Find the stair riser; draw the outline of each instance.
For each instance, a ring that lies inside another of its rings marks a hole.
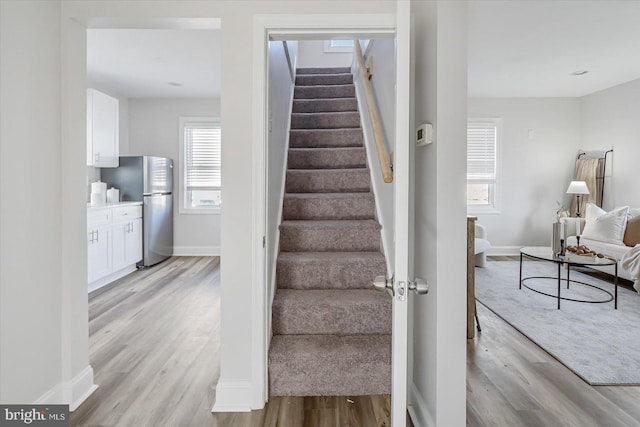
[[[354,260],[346,259],[338,261],[314,260],[307,262],[294,262],[279,258],[277,264],[276,275],[277,287],[281,289],[371,289],[373,280],[377,275],[386,275],[386,265],[384,257]]]
[[[289,198],[285,197],[283,205],[283,220],[333,220],[356,219],[375,219],[375,203],[373,196],[366,198],[354,198],[312,199],[314,198],[303,199]]]
[[[334,99],[321,99],[299,100],[294,100],[293,107],[293,113],[333,112],[352,111],[357,111],[357,100],[354,98],[336,98]]]
[[[370,192],[370,177],[368,168],[360,170],[333,170],[321,171],[291,170],[287,171],[286,181],[285,185],[287,193],[333,193],[356,192]]]
[[[355,89],[354,85],[332,85],[328,86],[296,86],[294,90],[294,99],[334,98],[344,98],[355,97]]]
[[[353,148],[351,149],[290,149],[288,155],[288,169],[330,169],[353,168],[366,168],[367,164],[366,157],[366,153],[364,148]]]
[[[298,68],[296,71],[296,75],[309,74],[350,74],[352,70],[348,67],[336,67],[332,68]]]
[[[321,229],[307,228],[292,228],[281,226],[280,235],[280,251],[291,252],[314,251],[324,252],[329,251],[347,252],[350,251],[380,251],[381,247],[380,240],[381,238],[379,230],[372,228],[360,228],[356,227],[352,228]]]
[[[363,137],[362,130],[357,127],[352,129],[326,130],[292,130],[290,133],[290,147],[295,148],[323,148],[346,147],[359,147],[363,146]]]
[[[344,335],[367,334],[391,334],[391,299],[386,295],[380,295],[385,298],[384,302],[370,303],[363,302],[359,304],[339,304],[340,300],[332,303],[298,304],[294,306],[278,300],[274,301],[273,310],[273,334],[292,334],[296,335],[307,334],[327,334]],[[373,290],[363,292],[377,292]]]
[[[323,85],[338,85],[353,84],[353,78],[352,74],[329,74],[307,75],[303,74],[296,76],[296,83],[294,84],[302,86]]]
[[[341,112],[339,113],[303,113],[293,114],[291,118],[291,129],[330,129],[353,128],[360,128],[360,115],[356,112]]]
[[[272,340],[272,345],[269,356],[269,392],[271,396],[353,396],[387,394],[391,393],[391,342],[390,335],[370,335],[356,336],[356,340],[349,340],[347,345],[340,345],[340,342],[330,341],[325,345],[314,345],[313,337],[299,336],[281,341],[282,336],[275,335]]]

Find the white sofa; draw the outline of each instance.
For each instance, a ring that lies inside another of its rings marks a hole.
[[[620,261],[625,254],[634,248],[632,246],[620,245],[580,237],[580,245],[585,245],[590,249],[602,254],[618,259],[618,276],[628,280],[635,281],[636,277],[622,267]],[[561,220],[565,225],[567,231],[566,246],[574,246],[578,243],[575,236],[576,226],[578,223],[582,232],[586,222],[585,218],[562,218]],[[596,269],[612,275],[616,272],[614,266],[608,266],[606,267],[595,267]]]
[[[481,225],[476,223],[475,226],[474,252],[475,258],[475,266],[480,267],[486,267],[486,252],[490,249],[491,245],[487,237],[487,233],[485,227]]]

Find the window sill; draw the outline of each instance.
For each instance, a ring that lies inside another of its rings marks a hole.
[[[501,210],[499,208],[493,207],[474,207],[468,206],[467,210],[467,214],[472,215],[494,215],[501,214]]]
[[[180,208],[179,210],[179,214],[194,215],[219,215],[221,212],[221,208],[207,209],[199,209],[195,208],[191,209]]]

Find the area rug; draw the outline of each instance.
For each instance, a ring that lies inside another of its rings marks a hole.
[[[600,304],[561,301],[561,309],[557,310],[557,299],[542,295],[525,288],[519,289],[519,261],[489,261],[486,268],[476,268],[476,298],[485,306],[537,344],[588,383],[592,385],[640,385],[640,295],[622,287],[618,287],[618,310],[614,309],[613,301]],[[523,277],[534,276],[548,276],[557,277],[557,266],[551,263],[538,261],[525,261],[523,265]],[[570,289],[563,283],[562,296],[577,299],[606,299],[607,295],[584,285],[572,284]],[[613,293],[613,284],[573,270],[570,278],[601,287]],[[526,283],[535,289],[552,294],[557,294],[557,280],[532,279]],[[566,270],[562,269],[562,274],[565,278]]]

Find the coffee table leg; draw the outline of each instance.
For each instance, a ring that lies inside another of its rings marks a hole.
[[[567,264],[567,289],[569,289],[570,283],[570,264]]]
[[[561,269],[562,263],[558,263],[558,273],[557,277],[558,285],[558,309],[560,309],[561,293],[560,295],[561,289]]]
[[[618,286],[618,264],[616,261],[615,267],[614,286],[614,308],[617,309]]]
[[[523,255],[524,254],[520,253],[520,266],[519,283],[519,288],[521,291],[522,285],[522,269]]]

